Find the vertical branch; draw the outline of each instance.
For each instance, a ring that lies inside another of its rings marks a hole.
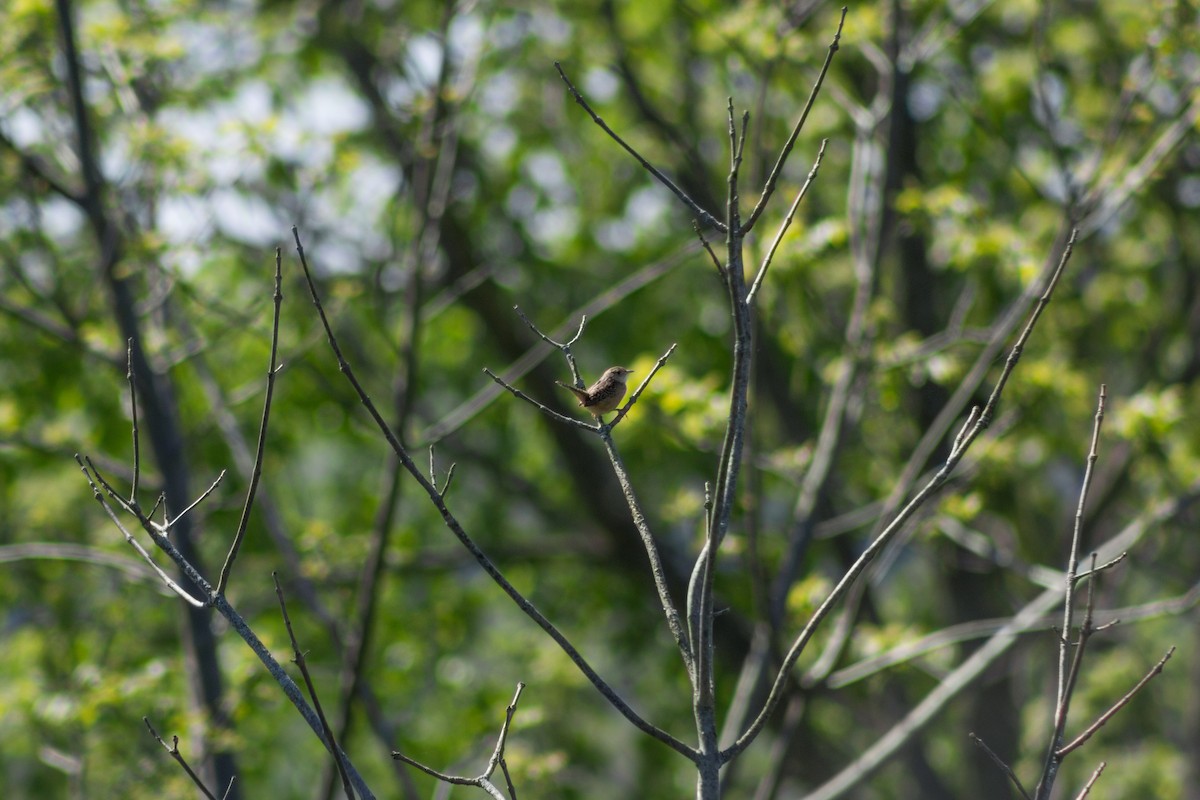
[[[294,632],[282,590],[276,572],[271,572],[283,619],[293,650],[294,656],[293,660],[299,669],[304,680],[322,729],[342,782],[348,800],[354,800],[355,796],[347,771],[342,752],[335,739],[321,705],[304,656]]]
[[[1063,621],[1059,636],[1057,694],[1051,735],[1041,776],[1035,791],[1035,797],[1039,799],[1049,797],[1062,760],[1058,754],[1063,742],[1072,692],[1078,675],[1084,647],[1091,634],[1091,590],[1089,594],[1088,613],[1074,646],[1073,658],[1071,640],[1074,618],[1075,592],[1079,578],[1078,570],[1084,510],[1097,456],[1099,436],[1106,403],[1106,386],[1101,384],[1088,456],[1076,510],[1064,586]],[[1095,555],[1093,558],[1093,582]]]
[[[127,342],[127,368],[126,377],[130,393],[130,408],[132,424],[133,472],[130,493],[130,503],[136,505],[140,479],[140,449],[137,410],[136,388],[134,378],[132,349],[133,345],[131,338]]]
[[[418,387],[421,363],[420,330],[425,320],[425,281],[423,271],[435,261],[440,244],[442,221],[447,205],[457,153],[458,131],[452,107],[448,101],[453,62],[449,48],[448,31],[455,18],[456,4],[448,1],[443,6],[439,35],[442,53],[438,77],[429,90],[429,107],[418,132],[411,181],[418,224],[408,254],[408,281],[405,291],[404,317],[408,322],[401,347],[400,364],[393,381],[394,428],[401,442],[405,442]],[[383,471],[381,497],[372,524],[368,553],[359,582],[353,623],[349,626],[340,679],[340,712],[337,724],[339,738],[344,741],[350,733],[354,712],[354,701],[365,681],[364,674],[384,576],[384,565],[402,495],[403,466],[398,456],[390,453]],[[324,779],[324,798],[333,797],[335,773],[327,770]],[[405,770],[397,769],[410,797],[417,795]]]
[[[129,343],[129,354],[150,442],[162,478],[167,512],[183,508],[189,503],[189,465],[186,457],[184,435],[172,384],[167,376],[155,375],[142,344],[141,321],[133,280],[117,269],[123,255],[122,231],[105,209],[105,186],[84,91],[84,78],[75,25],[73,4],[68,0],[55,0],[79,163],[84,182],[82,205],[97,246],[96,276],[109,292],[111,311],[121,336]],[[224,698],[224,681],[218,657],[218,643],[210,625],[211,615],[207,609],[185,608],[187,668],[192,703],[204,713],[216,728],[225,731],[234,729]],[[182,554],[200,572],[204,571],[191,520],[185,516],[171,533]],[[233,752],[219,744],[212,749],[211,765],[216,785],[227,785],[238,772]],[[234,800],[240,796],[236,784],[228,795]]]
[[[277,365],[278,343],[282,297],[281,284],[281,248],[277,247],[275,253],[275,271],[273,301],[274,305],[269,366],[267,376],[267,383],[255,457],[246,498],[237,530],[221,571],[216,589],[217,594],[223,594],[245,535],[261,476],[274,386],[278,369]]]

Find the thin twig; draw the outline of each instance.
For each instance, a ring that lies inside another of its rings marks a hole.
[[[513,699],[507,707],[505,721],[502,726],[493,754],[484,773],[484,777],[490,777],[503,757],[509,731],[521,694],[527,684],[518,682]]]
[[[277,360],[281,306],[283,297],[281,287],[281,271],[282,249],[277,247],[275,253],[275,271],[273,301],[274,306],[269,367],[263,408],[255,457],[243,510],[235,535],[220,574],[216,590],[219,595],[224,593],[234,564],[245,536],[262,472],[267,434],[275,380],[278,371]]]
[[[726,280],[725,268],[704,236],[698,220],[693,220],[693,227],[702,246],[708,253],[719,275],[723,281]]]
[[[985,742],[972,731],[968,736],[1007,776],[1020,793],[1025,800],[1032,800],[1029,794],[1023,786],[1017,776],[1009,765],[987,746]]]
[[[370,416],[404,467],[427,494],[446,525],[488,575],[523,612],[548,634],[601,694],[628,720],[638,729],[690,759],[695,759],[695,751],[680,740],[642,718],[616,692],[590,665],[561,631],[516,589],[473,540],[414,462],[360,383],[342,352],[324,309],[311,274],[297,228],[293,227],[293,234],[307,285],[330,346],[340,370],[351,385]]]
[[[798,209],[819,171],[828,142],[827,138],[822,141],[812,167],[808,174],[806,179],[789,209],[752,283],[747,296],[747,303],[753,304],[777,249],[790,226]]]
[[[1102,565],[1095,565],[1076,576],[1076,582],[1092,577],[1095,574],[1109,570],[1118,565],[1128,557],[1128,553],[1122,553]]]
[[[194,500],[177,515],[162,524],[165,534],[187,514],[207,498],[220,484],[226,474],[226,470],[222,470],[208,488]]]
[[[866,567],[932,494],[944,484],[976,438],[981,434],[994,414],[1002,393],[1039,318],[1047,305],[1073,251],[1077,233],[1073,230],[1060,259],[1026,325],[1014,345],[992,392],[977,421],[961,439],[958,448],[950,454],[942,466],[925,487],[918,492],[852,565],[811,618],[786,655],[761,712],[744,734],[731,746],[722,751],[722,758],[726,763],[747,747],[759,734],[783,696],[788,674],[821,623]]]
[[[1063,757],[1060,753],[1063,743],[1071,700],[1081,671],[1084,654],[1093,631],[1094,595],[1095,580],[1090,581],[1085,615],[1079,630],[1078,640],[1073,647],[1070,641],[1075,607],[1075,592],[1077,587],[1084,512],[1098,451],[1099,438],[1106,402],[1106,386],[1101,383],[1085,470],[1078,498],[1064,583],[1064,592],[1062,626],[1059,638],[1057,693],[1053,722],[1041,775],[1035,791],[1038,799],[1050,797]],[[1091,572],[1095,573],[1097,556],[1093,553],[1091,557]]]
[[[589,115],[597,125],[633,157],[648,171],[682,201],[702,222],[723,232],[727,230],[725,225],[688,196],[686,192],[655,167],[607,125],[602,118],[598,116],[568,78],[559,62],[555,61],[554,66],[573,98]]]
[[[341,749],[337,744],[322,708],[303,653],[299,647],[286,606],[284,596],[278,578],[278,573],[272,570],[272,577],[284,622],[293,649],[294,657],[293,661],[300,670],[326,738],[326,742],[334,758],[348,800],[354,800],[355,796],[343,759]]]
[[[131,337],[127,342],[127,372],[126,376],[130,394],[130,405],[132,425],[133,471],[130,493],[130,503],[136,503],[140,480],[140,451],[136,393],[133,366],[133,341]]]
[[[1082,542],[1082,532],[1085,504],[1098,454],[1099,436],[1106,403],[1106,386],[1101,383],[1090,446],[1084,475],[1077,503],[1065,584],[1063,628],[1063,642],[1060,646],[1059,661],[1058,704],[1061,708],[1066,699],[1068,647],[1065,641],[1071,630],[1074,605],[1074,593],[1077,580],[1079,553]]]
[[[675,349],[674,343],[655,365],[611,423],[602,427],[600,434],[630,511],[633,521],[645,548],[658,595],[672,635],[676,642],[690,678],[695,679],[694,661],[688,631],[671,597],[660,553],[625,466],[611,435],[611,430],[623,417]]]
[[[610,423],[604,426],[609,432],[627,415],[632,407],[636,403],[655,375],[665,364],[677,347],[677,343],[673,343],[668,349],[656,362],[654,366],[618,411]]]
[[[440,772],[397,751],[392,752],[392,758],[410,765],[447,784],[476,786],[483,789],[494,798],[506,800],[490,780],[498,765],[502,768],[509,794],[508,800],[516,800],[516,794],[504,758],[504,752],[510,728],[521,694],[526,686],[523,682],[519,682],[513,699],[506,709],[505,721],[502,725],[495,747],[484,772],[474,777],[458,776]]]
[[[557,421],[595,433],[600,432],[599,423],[592,425],[580,420],[563,415],[534,399],[518,389],[512,386],[499,377],[488,368],[482,369],[491,379],[518,398],[529,403]]]
[[[1173,645],[1160,660],[1136,685],[1082,733],[1068,744],[1056,752],[1060,759],[1082,746],[1118,712],[1133,699],[1133,698],[1148,682],[1161,673],[1166,663],[1172,656],[1176,649]]]
[[[143,721],[150,733],[168,753],[181,767],[192,781],[209,800],[218,800],[215,796],[192,769],[178,749],[179,736],[172,736],[172,744],[168,745],[157,732],[147,717],[143,716]]]
[[[574,356],[570,348],[580,339],[587,322],[587,314],[581,314],[578,328],[572,338],[565,342],[558,342],[540,330],[523,312],[518,305],[513,305],[514,310],[532,331],[547,344],[563,353],[572,374],[572,379],[575,385],[582,386],[582,382]]]
[[[194,607],[203,608],[207,603],[194,597],[159,567],[150,555],[125,527],[101,493],[93,477],[100,478],[94,471],[94,465],[86,464],[82,458],[77,455],[76,460],[92,489],[94,497],[121,532],[127,541],[150,567],[168,588]]]
[[[741,229],[741,233],[746,234],[752,229],[763,212],[775,189],[776,184],[787,160],[814,104],[833,59],[838,50],[843,27],[848,9],[843,5],[836,33],[828,49],[825,61],[820,71],[800,116],[781,152],[766,182],[760,199]]]
[[[1089,794],[1091,789],[1107,766],[1106,762],[1101,761],[1098,766],[1081,791],[1074,800],[1084,800]]]

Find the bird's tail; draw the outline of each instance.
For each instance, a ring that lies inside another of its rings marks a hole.
[[[586,391],[577,387],[556,380],[555,382],[560,386],[572,392],[579,399],[581,403],[587,399],[588,395]]]

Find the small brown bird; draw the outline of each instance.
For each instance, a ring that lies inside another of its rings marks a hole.
[[[634,371],[617,365],[606,370],[599,380],[585,390],[557,381],[559,385],[567,389],[577,396],[579,404],[594,416],[599,417],[616,409],[625,395],[627,376]]]

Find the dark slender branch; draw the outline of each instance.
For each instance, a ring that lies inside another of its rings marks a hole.
[[[786,655],[761,712],[744,734],[731,746],[721,752],[726,763],[747,747],[759,734],[783,696],[788,674],[821,623],[875,557],[931,495],[945,483],[970,446],[983,431],[993,416],[1003,391],[1037,322],[1048,303],[1071,255],[1076,238],[1076,231],[1072,231],[1059,262],[1025,327],[1015,343],[987,403],[970,429],[958,437],[957,444],[933,478],[912,499],[854,563],[814,614]]]
[[[693,227],[702,246],[709,255],[719,275],[723,281],[726,280],[725,268],[707,240],[704,236],[698,220],[693,220]]]
[[[582,334],[587,322],[587,315],[583,314],[580,318],[579,326],[575,333],[570,340],[561,343],[553,339],[541,331],[524,313],[519,306],[515,305],[512,307],[518,315],[535,334],[544,341],[554,347],[564,352],[578,341]]]
[[[508,800],[517,800],[517,793],[510,774],[505,758],[501,756],[499,764],[503,774],[509,794]]]
[[[491,758],[483,777],[490,777],[503,757],[507,739],[512,721],[521,695],[526,685],[522,682],[518,682],[513,699],[506,709],[506,715]]]
[[[825,61],[820,71],[800,116],[781,152],[766,182],[760,199],[741,229],[743,235],[752,229],[763,212],[775,189],[777,181],[813,106],[834,56],[838,50],[843,27],[848,8],[844,6],[841,10],[841,14],[836,33],[828,49]]]
[[[592,425],[580,420],[563,415],[527,395],[523,392],[507,383],[488,368],[482,370],[494,381],[518,398],[529,403],[557,421],[594,433],[598,433],[600,429],[599,424]]]
[[[1067,701],[1067,668],[1069,646],[1066,641],[1071,631],[1074,605],[1074,593],[1077,581],[1079,553],[1082,542],[1082,530],[1085,504],[1098,454],[1099,436],[1106,403],[1106,386],[1101,383],[1090,448],[1076,509],[1065,583],[1064,613],[1063,622],[1063,637],[1060,641],[1059,660],[1058,705],[1061,710],[1061,724],[1065,724],[1065,705]],[[1061,727],[1057,733],[1061,734]]]
[[[222,470],[206,490],[202,493],[178,514],[162,524],[165,533],[182,519],[187,514],[207,498],[221,483],[226,473],[226,470]]]
[[[1163,657],[1136,685],[1083,732],[1068,744],[1059,749],[1056,754],[1060,759],[1077,749],[1085,743],[1118,712],[1130,702],[1133,698],[1148,682],[1161,673],[1166,663],[1172,656],[1176,649],[1173,645]]]
[[[0,144],[18,157],[24,169],[46,184],[52,192],[67,200],[76,206],[86,211],[87,205],[87,199],[85,195],[77,192],[52,173],[49,166],[37,155],[23,150],[10,138],[0,131]]]
[[[1125,560],[1128,556],[1128,552],[1123,552],[1107,562],[1100,565],[1094,565],[1090,568],[1080,573],[1076,576],[1076,580],[1080,581],[1091,577],[1095,574],[1107,571],[1115,567]]]
[[[626,416],[648,386],[655,375],[665,364],[677,347],[677,343],[673,343],[663,355],[658,359],[653,367],[626,401],[618,410],[611,422],[603,426],[609,432]]]
[[[180,752],[178,746],[179,736],[172,736],[172,745],[168,745],[156,731],[147,717],[143,716],[143,721],[150,733],[168,753],[181,767],[192,781],[209,800],[218,800],[215,796],[205,785],[201,779],[192,769]]]
[[[818,153],[804,183],[787,213],[752,283],[747,296],[747,303],[753,304],[769,267],[784,236],[791,225],[798,208],[816,177],[819,171],[828,141],[828,138],[822,140]]]
[[[77,455],[76,460],[92,489],[94,497],[121,532],[127,541],[159,577],[168,588],[194,607],[201,608],[205,606],[205,602],[194,597],[161,569],[145,549],[124,526],[104,497],[101,493],[93,477],[100,478],[95,474],[94,467],[89,460],[86,465],[83,459]]]
[[[1094,624],[1094,608],[1095,588],[1098,581],[1094,580],[1088,582],[1087,598],[1084,617],[1074,647],[1074,652],[1069,668],[1064,695],[1064,703],[1062,713],[1062,720],[1064,727],[1068,709],[1080,676],[1084,655],[1092,636],[1096,631]],[[1052,740],[1053,746],[1058,747],[1062,745],[1061,731],[1055,730],[1056,735]],[[1093,553],[1091,558],[1094,566],[1096,557]],[[1064,636],[1060,641],[1066,641]],[[1048,787],[1045,794],[1049,794]]]
[[[126,530],[99,491],[93,478],[102,485],[110,498],[126,511],[135,516],[160,549],[176,563],[182,573],[199,588],[209,600],[208,604],[229,621],[230,625],[257,656],[313,731],[327,748],[331,747],[316,714],[308,704],[296,683],[287,674],[244,619],[222,595],[217,595],[213,588],[185,557],[171,539],[161,533],[167,526],[154,523],[136,507],[124,500],[95,469],[91,461],[77,458],[93,490],[94,495],[125,536],[141,553],[146,553]],[[374,800],[374,795],[352,764],[346,759],[346,768],[361,800]],[[185,591],[175,590],[198,608],[206,604],[189,598]],[[171,580],[155,567],[163,579],[171,585]],[[146,555],[148,562],[154,567],[153,561]]]
[[[694,681],[695,671],[689,634],[671,597],[659,551],[626,469],[611,435],[611,429],[621,420],[656,373],[665,363],[676,348],[674,343],[658,361],[611,423],[602,427],[600,434],[630,511],[633,521],[645,548],[658,595],[671,632],[679,648],[690,678]]]
[[[954,698],[981,676],[998,658],[1010,649],[1021,633],[1041,625],[1051,608],[1060,607],[1062,592],[1058,587],[1044,591],[1025,606],[959,665],[940,679],[936,686],[881,737],[832,777],[805,795],[804,800],[833,800],[844,796],[869,777],[908,743]],[[1104,560],[1133,547],[1149,532],[1193,506],[1200,497],[1200,481],[1193,481],[1182,493],[1152,505],[1123,527],[1121,531],[1097,548],[1097,556]]]
[[[537,336],[552,347],[563,353],[572,374],[573,383],[577,386],[583,385],[571,347],[580,339],[587,322],[587,314],[581,314],[578,329],[572,338],[564,342],[559,342],[542,332],[523,312],[519,306],[514,305],[514,310],[518,315]]]
[[[598,116],[568,78],[559,62],[555,61],[554,66],[573,98],[589,115],[595,123],[648,171],[682,201],[705,224],[722,231],[726,230],[725,225],[688,196],[683,190],[649,162],[606,124],[602,118]]]
[[[297,250],[310,294],[340,370],[354,389],[364,407],[404,467],[427,494],[446,525],[481,567],[521,610],[549,635],[603,696],[628,720],[640,730],[690,759],[694,759],[694,751],[686,744],[642,718],[599,675],[560,631],[509,582],[469,535],[446,505],[443,499],[417,466],[365,391],[342,352],[320,300],[297,229],[293,227]]]
[[[135,380],[134,378],[132,348],[133,344],[132,337],[127,342],[127,351],[126,376],[130,394],[130,403],[132,434],[133,462],[133,472],[130,493],[130,503],[136,503],[140,479],[140,449]]]
[[[1107,765],[1103,760],[1097,767],[1085,785],[1074,800],[1084,800],[1089,795],[1092,788],[1104,770]]]
[[[278,579],[277,572],[272,571],[272,576],[283,619],[293,648],[294,657],[293,661],[299,668],[328,744],[343,784],[343,788],[349,800],[354,800],[355,796],[343,759],[341,748],[337,744],[322,708],[303,653],[299,647],[286,606],[284,595]]]
[[[504,760],[504,752],[510,727],[521,695],[525,687],[524,683],[519,682],[513,699],[506,709],[505,721],[502,725],[493,753],[483,773],[475,777],[455,776],[435,770],[397,751],[392,752],[393,759],[406,763],[447,784],[476,786],[485,790],[493,797],[506,800],[490,780],[498,766],[502,767],[509,794],[508,800],[516,800],[516,794]]]
[[[1085,471],[1078,498],[1064,585],[1063,615],[1059,641],[1057,695],[1052,727],[1042,771],[1036,790],[1038,800],[1050,797],[1063,757],[1059,752],[1062,747],[1071,700],[1078,680],[1086,647],[1093,632],[1094,594],[1095,580],[1089,582],[1086,611],[1074,649],[1069,641],[1072,632],[1084,512],[1098,451],[1099,438],[1106,402],[1106,386],[1101,383]],[[1091,555],[1091,573],[1096,572],[1096,554]]]
[[[283,297],[281,287],[281,248],[277,247],[275,253],[275,272],[273,302],[274,307],[269,365],[264,402],[255,457],[243,510],[234,538],[221,571],[216,590],[218,594],[224,594],[233,567],[246,533],[257,490],[261,477],[275,380],[278,372],[277,359],[281,306]]]
[[[1002,771],[1003,771],[1025,800],[1033,800],[1009,765],[985,744],[983,740],[974,733],[970,732],[969,737],[997,766]]]

